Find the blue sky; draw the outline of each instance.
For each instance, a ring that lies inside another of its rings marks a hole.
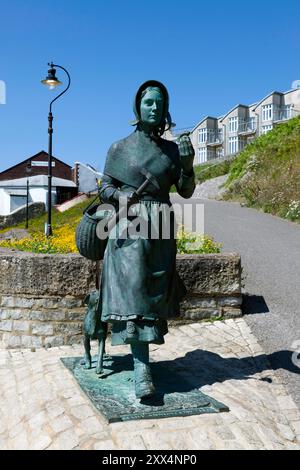
[[[293,80],[300,79],[299,61],[300,51],[300,1],[281,2],[252,0],[248,2],[235,1],[163,0],[141,1],[73,0],[0,0],[0,80],[5,81],[7,89],[7,103],[0,106],[0,172],[43,149],[47,150],[47,118],[49,102],[56,92],[51,92],[39,82],[47,73],[47,62],[52,60],[68,69],[72,78],[71,88],[53,107],[54,121],[53,154],[71,165],[77,160],[90,164],[102,170],[109,145],[133,131],[128,122],[133,118],[132,103],[135,90],[144,80],[155,79],[162,81],[169,89],[171,114],[178,128],[193,126],[205,115],[219,116],[238,103],[251,104],[273,90],[284,91],[289,89]],[[66,81],[62,71],[57,76]]]

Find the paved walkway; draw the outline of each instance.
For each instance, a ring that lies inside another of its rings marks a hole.
[[[0,350],[0,388],[1,392],[0,411],[0,449],[147,449],[151,450],[158,449],[300,449],[300,413],[293,401],[270,366],[267,359],[245,321],[238,319],[212,323],[192,324],[170,329],[164,346],[152,346],[151,357],[153,361],[163,361],[176,360],[193,379],[196,387],[230,407],[230,412],[226,413],[153,420],[145,420],[108,424],[80,390],[72,376],[59,360],[62,356],[78,356],[83,352],[80,346],[70,346],[32,352],[28,350]],[[116,354],[129,351],[127,347],[108,347],[109,353]]]
[[[194,207],[187,212],[184,221],[188,229],[196,230],[192,223],[192,214],[201,213],[203,209],[195,204],[204,203],[204,232],[212,236],[216,242],[222,242],[221,253],[237,252],[241,257],[243,270],[242,279],[244,299],[243,304],[243,311],[247,314],[244,318],[269,357],[272,367],[280,373],[283,382],[287,384],[288,390],[300,409],[300,370],[291,361],[292,354],[299,350],[300,338],[300,317],[299,313],[300,297],[299,281],[300,277],[300,225],[248,207],[241,207],[239,203],[220,201],[191,199],[187,200],[173,195],[172,202],[179,204],[191,203]]]

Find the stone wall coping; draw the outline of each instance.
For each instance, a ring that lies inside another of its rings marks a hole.
[[[9,256],[18,257],[51,258],[55,257],[60,258],[83,258],[79,253],[57,254],[47,254],[35,253],[13,249],[0,247],[0,258]],[[177,259],[187,259],[210,258],[216,258],[214,259],[223,258],[231,258],[235,257],[240,258],[240,254],[236,252],[226,252],[224,253],[219,253],[197,254],[177,254]]]
[[[89,291],[95,287],[96,279],[97,263],[86,259],[78,254],[38,254],[7,249],[0,249],[0,295],[7,295],[11,294],[22,295],[44,296],[51,295],[65,296],[67,295],[82,298]],[[228,295],[239,295],[241,291],[241,259],[238,253],[218,253],[216,254],[191,254],[177,255],[176,264],[177,271],[187,288],[190,294],[219,296]],[[99,262],[98,267],[101,272],[103,262]]]

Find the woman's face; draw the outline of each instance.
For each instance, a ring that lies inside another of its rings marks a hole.
[[[162,117],[164,101],[163,96],[159,88],[146,89],[146,94],[142,97],[140,107],[140,114],[142,123],[154,127],[160,124]]]

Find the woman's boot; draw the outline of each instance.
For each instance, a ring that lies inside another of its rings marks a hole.
[[[136,398],[145,398],[154,395],[155,389],[153,384],[151,371],[149,361],[149,343],[137,343],[135,344],[131,344],[131,349],[133,357],[134,363],[135,390]]]

